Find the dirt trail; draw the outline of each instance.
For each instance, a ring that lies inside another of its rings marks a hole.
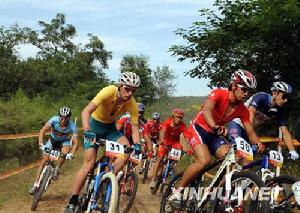
[[[60,175],[59,180],[50,185],[49,190],[44,193],[42,199],[39,203],[36,212],[49,212],[53,213],[62,212],[69,199],[70,194],[70,190],[73,180],[74,174],[67,173],[67,171],[62,171]],[[140,180],[136,198],[134,203],[129,213],[155,213],[159,212],[159,199],[158,195],[151,195],[149,188],[149,180],[146,184],[142,184]],[[24,199],[20,199],[16,198],[6,202],[1,206],[0,213],[23,213],[31,212],[30,208],[31,204],[31,200],[24,201]]]

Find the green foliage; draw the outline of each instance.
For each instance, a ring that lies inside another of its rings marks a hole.
[[[157,89],[156,96],[158,98],[162,98],[171,96],[175,90],[176,85],[174,83],[174,79],[175,81],[176,77],[173,72],[168,66],[165,65],[161,67],[157,67],[155,71],[153,72],[153,76],[154,84]]]

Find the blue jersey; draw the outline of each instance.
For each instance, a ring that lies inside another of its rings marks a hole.
[[[288,125],[287,116],[282,107],[276,106],[272,106],[272,96],[269,94],[264,92],[260,92],[255,94],[244,103],[248,107],[253,106],[256,110],[256,112],[254,117],[253,126],[257,126],[261,124],[272,120],[273,121],[277,122],[278,126],[286,126]],[[233,121],[241,125],[239,119],[234,119]]]
[[[52,127],[52,129],[50,135],[52,139],[58,142],[60,142],[69,141],[72,134],[77,134],[77,128],[75,124],[75,123],[70,120],[67,125],[67,126],[62,128],[60,124],[60,117],[58,116],[54,116],[50,118],[47,123]]]

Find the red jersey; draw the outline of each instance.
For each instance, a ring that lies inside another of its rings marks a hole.
[[[232,112],[225,117],[225,115],[224,115],[229,104],[229,90],[227,89],[215,89],[209,94],[207,98],[214,101],[215,103],[214,109],[212,110],[212,114],[213,118],[217,125],[223,126],[224,125],[230,121],[235,118],[240,118],[243,123],[251,122],[250,121],[250,117],[249,112],[245,105],[242,102],[234,108]],[[208,132],[213,132],[211,126],[207,123],[205,119],[201,107],[201,110],[196,116],[193,120],[193,122],[199,125]]]
[[[130,117],[125,116],[123,117],[122,117],[116,122],[122,126],[122,129],[120,130],[122,130],[125,137],[130,138],[132,135],[132,126],[130,122]]]
[[[182,133],[187,129],[186,125],[182,122],[177,126],[173,127],[172,124],[172,118],[170,118],[163,122],[162,129],[164,132],[164,137],[163,141],[168,145],[173,145],[171,144],[176,143],[180,141],[180,137],[181,133]]]
[[[162,128],[162,124],[161,123],[157,123],[152,120],[151,120],[147,122],[144,127],[144,135],[146,135],[150,137],[152,139],[159,139],[159,133]]]

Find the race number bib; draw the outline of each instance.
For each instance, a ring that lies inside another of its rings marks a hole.
[[[282,153],[281,153],[277,151],[271,150],[269,153],[269,164],[275,167],[282,167],[283,163],[283,158]]]
[[[51,158],[49,159],[55,161],[59,159],[60,153],[59,151],[55,150],[51,150],[50,155],[49,157]]]
[[[169,159],[178,161],[180,159],[181,155],[181,150],[180,150],[173,148],[172,148],[170,152],[168,157]]]
[[[123,145],[119,144],[118,142],[110,141],[106,140],[106,147],[105,156],[111,157],[115,157],[124,158],[124,149]]]
[[[139,164],[141,162],[142,158],[142,154],[137,155],[135,154],[134,154],[130,156],[129,160],[135,164]]]
[[[237,146],[237,150],[236,153],[237,157],[239,157],[245,159],[249,161],[253,161],[253,151],[251,146],[248,142],[241,138],[237,138],[235,141]]]

